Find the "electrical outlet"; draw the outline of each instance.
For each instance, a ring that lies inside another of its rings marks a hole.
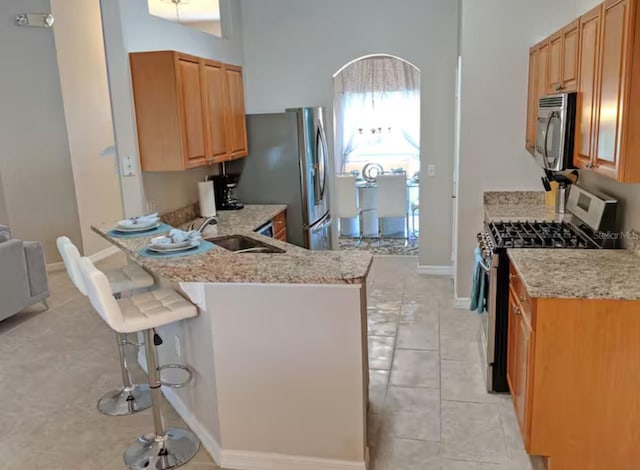
[[[122,158],[122,176],[136,176],[136,167],[133,156],[127,155]]]
[[[436,171],[435,166],[434,164],[429,164],[427,167],[427,173],[429,177],[433,177],[436,175]]]
[[[181,341],[180,337],[176,335],[174,338],[174,343],[176,355],[179,357],[182,357],[182,352]]]

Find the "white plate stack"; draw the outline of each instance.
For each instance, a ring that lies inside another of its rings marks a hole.
[[[153,215],[138,217],[131,217],[131,218],[119,221],[115,229],[120,232],[128,232],[132,233],[152,230],[158,227],[160,219],[156,214],[151,214]]]
[[[200,245],[201,239],[199,238],[189,238],[180,240],[176,240],[170,235],[161,236],[151,239],[148,249],[151,251],[158,253],[166,253],[177,252],[194,249]]]

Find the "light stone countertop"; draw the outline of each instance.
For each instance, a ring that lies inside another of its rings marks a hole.
[[[207,228],[203,234],[205,238],[218,236],[243,235],[263,242],[286,251],[286,253],[269,254],[259,253],[247,253],[237,254],[217,247],[201,254],[163,259],[138,256],[138,251],[148,244],[152,236],[136,238],[113,238],[106,233],[115,226],[117,222],[108,222],[91,228],[108,241],[122,250],[144,268],[161,278],[178,283],[187,282],[237,283],[294,284],[365,284],[372,260],[372,255],[363,252],[331,251],[311,251],[255,233],[254,230],[268,222],[277,214],[286,209],[285,205],[246,205],[244,209],[237,211],[218,211],[218,224]]]
[[[560,216],[556,214],[554,206],[550,208],[545,205],[545,193],[542,191],[504,191],[498,192],[484,192],[484,212],[485,222],[501,222],[534,221],[546,222],[551,221],[568,221],[571,215]]]
[[[526,288],[529,295],[534,298],[561,298],[627,300],[640,300],[640,257],[633,254],[630,250],[550,249],[519,249],[508,249],[508,255]]]

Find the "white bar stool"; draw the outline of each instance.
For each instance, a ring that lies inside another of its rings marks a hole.
[[[382,219],[389,217],[401,217],[405,219],[406,239],[409,235],[409,221],[407,211],[407,200],[406,173],[398,174],[383,174],[376,177],[377,191],[377,207],[376,209],[379,222],[379,240],[382,241]]]
[[[125,345],[139,346],[139,344],[129,341],[125,335],[116,332],[122,379],[122,386],[103,395],[97,403],[97,408],[101,413],[112,416],[124,416],[148,409],[151,405],[151,393],[147,384],[133,384],[126,358]],[[119,298],[125,293],[147,288],[154,285],[154,278],[136,264],[131,264],[119,269],[112,270],[105,272],[111,287],[111,292],[114,297]],[[67,236],[57,238],[57,246],[68,274],[74,284],[83,295],[87,295],[79,264],[81,257],[77,248]]]
[[[175,365],[159,367],[156,346],[161,343],[160,337],[155,333],[154,328],[196,316],[197,308],[171,289],[161,289],[124,299],[117,300],[112,296],[108,280],[104,273],[98,270],[87,257],[80,259],[80,271],[92,306],[112,329],[118,333],[123,334],[143,331],[145,336],[145,345],[149,383],[152,401],[154,424],[154,433],[142,436],[124,452],[124,461],[128,468],[138,470],[152,469],[163,470],[179,467],[193,458],[199,450],[200,440],[188,429],[166,428],[162,411],[162,399],[160,370],[165,367],[175,367],[185,369],[191,374],[187,367]],[[164,384],[178,387],[185,384]]]

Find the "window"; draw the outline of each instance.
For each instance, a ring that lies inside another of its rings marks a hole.
[[[190,27],[194,28],[209,34],[220,37],[222,36],[219,0],[147,0],[148,6],[149,14]]]
[[[406,133],[407,119],[415,119],[415,108],[418,104],[405,96],[405,92],[389,92],[376,97],[372,94],[362,94],[362,96],[353,96],[346,100],[344,127],[345,140],[349,143],[344,159],[344,172],[360,171],[368,163],[378,163],[385,171],[402,170],[409,175],[413,175],[420,170],[420,162],[419,149],[416,142]]]

